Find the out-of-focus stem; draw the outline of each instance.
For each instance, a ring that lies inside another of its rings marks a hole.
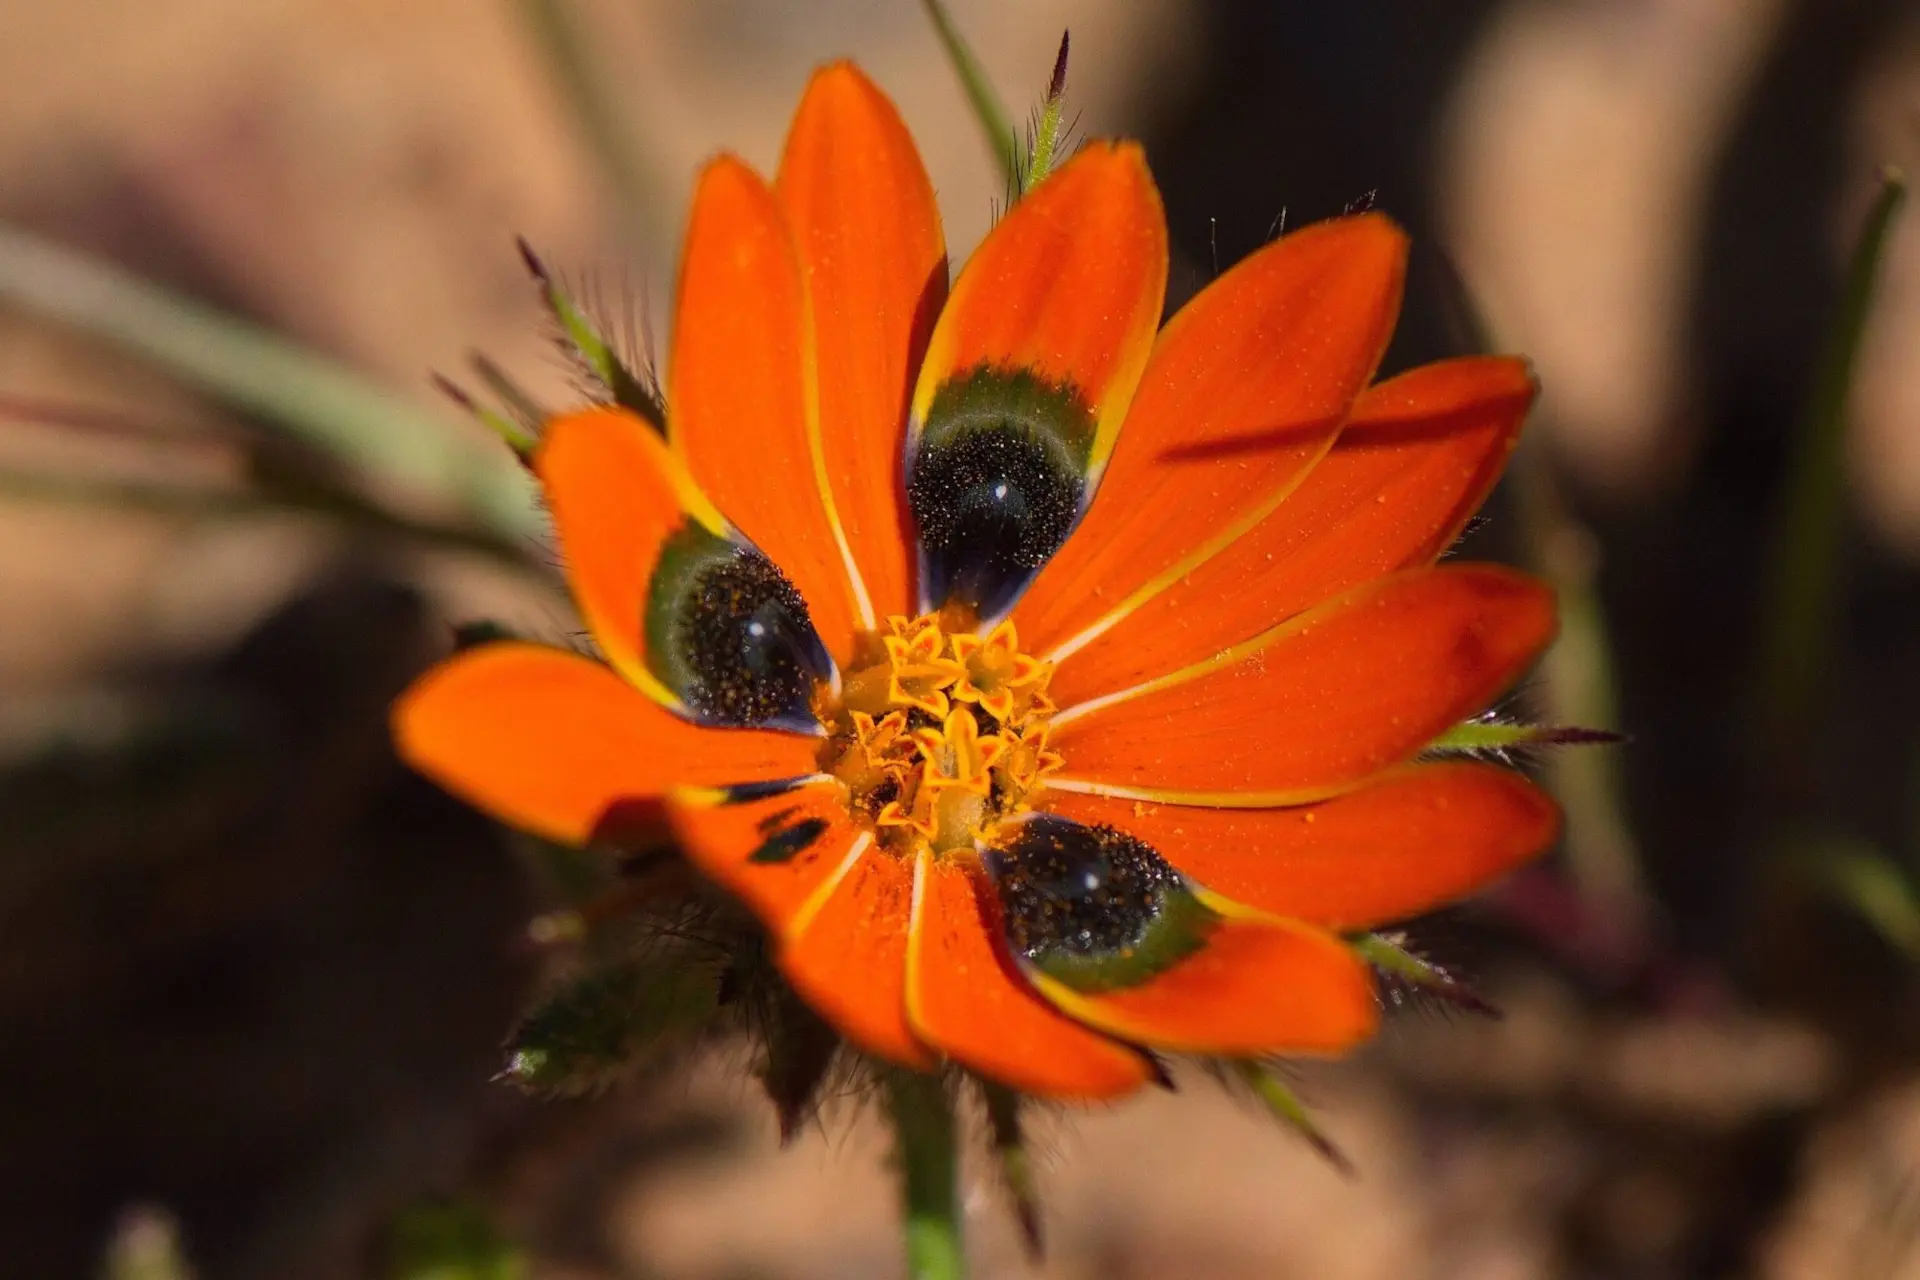
[[[659,229],[651,225],[661,204],[657,196],[660,187],[643,163],[642,153],[619,112],[610,101],[592,64],[591,46],[565,0],[519,0],[524,19],[586,143],[613,189],[624,231],[635,245],[646,245]]]
[[[109,478],[0,471],[0,498],[61,503],[201,518],[237,518],[293,515],[315,517],[357,529],[389,534],[425,546],[476,553],[523,570],[535,568],[522,545],[509,543],[483,530],[416,520],[370,504],[333,497],[253,493]]]
[[[1017,196],[1025,175],[1018,136],[983,67],[948,12],[942,0],[923,0],[923,4],[990,146],[1003,169],[1011,192]]]
[[[1603,610],[1595,584],[1598,557],[1591,534],[1569,514],[1537,434],[1519,447],[1510,470],[1525,550],[1531,568],[1552,583],[1558,595],[1560,632],[1540,667],[1546,720],[1608,731],[1619,726],[1615,678]],[[1553,753],[1549,763],[1554,789],[1568,813],[1565,847],[1568,866],[1586,899],[1607,903],[1623,924],[1636,928],[1645,923],[1646,896],[1637,849],[1622,808],[1616,755],[1611,750],[1586,748]]]
[[[187,384],[341,460],[363,475],[433,498],[456,509],[459,519],[515,545],[540,535],[544,524],[523,471],[505,453],[461,440],[448,426],[334,361],[271,333],[19,229],[0,225],[0,303],[60,323],[121,348]]]
[[[1836,573],[1843,509],[1843,449],[1851,384],[1890,228],[1906,196],[1905,179],[1891,168],[1886,171],[1847,271],[1839,308],[1800,429],[1785,504],[1772,553],[1767,598],[1761,626],[1761,669],[1758,696],[1768,745],[1779,757],[1802,731],[1827,658],[1838,591]]]
[[[1542,441],[1543,427],[1538,413],[1508,467],[1508,482],[1514,495],[1524,561],[1557,590],[1560,633],[1539,667],[1545,721],[1610,734],[1619,729],[1616,687],[1605,613],[1596,587],[1597,551],[1591,534],[1569,512]],[[1610,922],[1636,936],[1644,926],[1651,906],[1622,798],[1617,762],[1612,751],[1584,749],[1554,753],[1549,761],[1553,789],[1567,812],[1565,844],[1568,867],[1583,900],[1604,906]],[[1485,353],[1509,348],[1451,260],[1442,260],[1454,286],[1457,318],[1469,349]]]

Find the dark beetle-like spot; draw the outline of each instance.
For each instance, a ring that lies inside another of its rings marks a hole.
[[[1080,395],[1070,387],[1046,383],[1023,371],[1000,371],[983,366],[949,380],[936,394],[907,469],[907,497],[918,531],[923,602],[931,609],[956,601],[989,618],[1006,612],[1030,579],[1063,542],[1080,514],[1094,422]]]
[[[701,719],[726,725],[813,724],[811,704],[816,683],[826,677],[831,665],[814,631],[803,599],[777,567],[757,550],[718,537],[690,523],[666,540],[650,585],[646,621],[649,668]]]
[[[757,864],[774,864],[785,863],[810,846],[827,830],[828,824],[823,818],[809,818],[771,832],[749,857],[748,861]]]
[[[802,812],[801,807],[797,805],[792,805],[777,810],[761,818],[755,826],[763,834],[769,834],[785,826],[796,816]]]
[[[1081,991],[1109,990],[1142,982],[1199,948],[1216,917],[1195,899],[1182,878],[1150,845],[1112,827],[1084,825],[1051,815],[1039,815],[1017,825],[1008,841],[987,853],[986,864],[997,885],[1009,947],[1044,972]]]

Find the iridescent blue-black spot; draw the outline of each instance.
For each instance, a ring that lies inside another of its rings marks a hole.
[[[1095,423],[1083,396],[1070,385],[1047,382],[1024,370],[1005,370],[983,365],[950,378],[936,393],[906,465],[907,497],[918,535],[922,606],[933,610],[951,602],[968,606],[984,618],[1005,613],[1041,566],[1062,544],[1081,514]]]
[[[759,551],[688,523],[665,540],[650,584],[645,617],[648,668],[701,720],[721,725],[809,728],[816,722],[811,706],[816,687],[831,672],[831,663],[814,630],[804,600],[780,570]]]
[[[988,851],[984,862],[998,889],[1008,947],[1046,974],[1081,992],[1097,992],[1138,985],[1201,947],[1219,917],[1197,900],[1183,878],[1149,844],[1109,826],[1089,826],[1051,815],[1037,815],[1019,824],[999,846]]]

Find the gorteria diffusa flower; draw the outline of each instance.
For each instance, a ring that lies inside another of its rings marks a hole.
[[[410,762],[500,818],[559,841],[586,843],[663,811],[692,863],[760,916],[792,987],[850,1040],[879,1058],[926,1069],[946,1060],[1030,1094],[1085,1099],[1120,1096],[1155,1076],[1154,1051],[1233,1058],[1340,1052],[1368,1038],[1379,1018],[1370,969],[1344,938],[1469,893],[1552,841],[1557,811],[1527,780],[1491,763],[1426,755],[1435,738],[1509,687],[1554,633],[1549,591],[1502,567],[1434,564],[1499,474],[1533,394],[1523,363],[1497,357],[1442,362],[1369,387],[1398,312],[1406,239],[1380,214],[1341,217],[1287,234],[1218,278],[1160,329],[1169,250],[1159,196],[1137,145],[1092,142],[1008,210],[951,285],[930,181],[894,108],[856,69],[838,64],[816,74],[801,104],[774,184],[727,156],[701,173],[684,248],[661,427],[603,406],[550,421],[533,458],[597,658],[533,644],[495,643],[460,654],[421,679],[396,709],[398,739]]]

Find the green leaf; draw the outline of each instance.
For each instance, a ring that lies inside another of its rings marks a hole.
[[[484,354],[476,352],[469,356],[469,365],[489,391],[505,406],[508,413],[527,436],[537,440],[540,426],[551,416],[550,411],[540,404],[508,374]]]
[[[545,529],[525,475],[507,459],[459,437],[449,426],[330,359],[262,329],[16,228],[0,225],[0,301],[118,347],[234,408],[245,411],[382,482],[405,487],[453,508],[460,521],[517,546]]]
[[[923,5],[961,84],[989,146],[1002,167],[1011,192],[1018,195],[1025,172],[1018,137],[1002,104],[983,67],[948,12],[944,0],[923,0]]]

